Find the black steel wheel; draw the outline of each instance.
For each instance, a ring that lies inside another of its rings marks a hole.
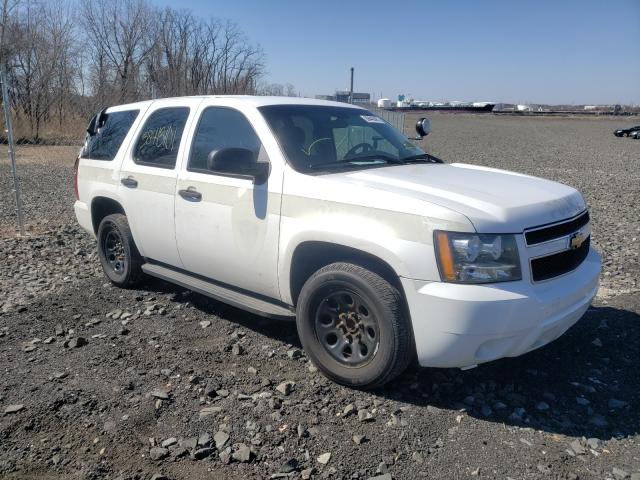
[[[108,230],[105,236],[102,248],[105,253],[105,257],[109,266],[115,275],[122,275],[126,268],[126,255],[123,240],[118,229],[112,228]]]
[[[135,244],[125,214],[112,214],[105,217],[100,223],[97,234],[99,258],[105,275],[116,285],[125,289],[136,285],[142,276],[141,267],[143,260]]]
[[[312,275],[303,286],[297,301],[297,327],[301,342],[308,356],[325,375],[338,383],[351,387],[369,389],[380,387],[402,373],[410,362],[413,352],[411,329],[401,292],[381,275],[358,265],[340,262],[325,266]]]
[[[365,364],[373,358],[379,346],[379,329],[378,322],[366,300],[352,290],[327,288],[316,295],[316,310],[314,326],[316,336],[319,342],[336,361],[348,366],[357,366]]]

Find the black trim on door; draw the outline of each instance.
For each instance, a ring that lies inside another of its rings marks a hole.
[[[121,178],[120,183],[121,181],[121,184],[129,188],[137,188],[138,184],[138,181],[133,178],[129,177],[125,177],[127,178]]]
[[[191,201],[197,202],[202,200],[202,194],[194,189],[189,188],[187,189],[182,189],[178,191],[179,195],[186,200]]]

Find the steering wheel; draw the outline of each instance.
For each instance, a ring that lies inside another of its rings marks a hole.
[[[368,153],[374,149],[370,144],[364,142],[355,145],[346,153],[344,158],[350,158],[359,156],[363,154]]]
[[[331,141],[331,138],[321,138],[317,139],[309,145],[307,149],[302,149],[304,153],[308,156],[310,156],[312,152],[312,149],[319,143],[325,141]]]

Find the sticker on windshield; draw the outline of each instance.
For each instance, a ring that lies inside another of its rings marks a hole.
[[[370,115],[361,115],[361,118],[364,120],[369,123],[385,123],[385,121],[380,118],[376,116]]]

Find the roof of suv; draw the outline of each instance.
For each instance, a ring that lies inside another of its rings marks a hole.
[[[233,100],[243,104],[249,104],[257,108],[262,106],[273,105],[313,105],[332,106],[352,108],[363,108],[358,106],[339,102],[299,97],[273,96],[232,95],[204,95],[200,96],[172,97],[164,99],[149,100],[121,105],[113,105],[119,109],[129,107],[138,107],[165,100],[173,100],[183,98],[215,99],[216,98]]]

